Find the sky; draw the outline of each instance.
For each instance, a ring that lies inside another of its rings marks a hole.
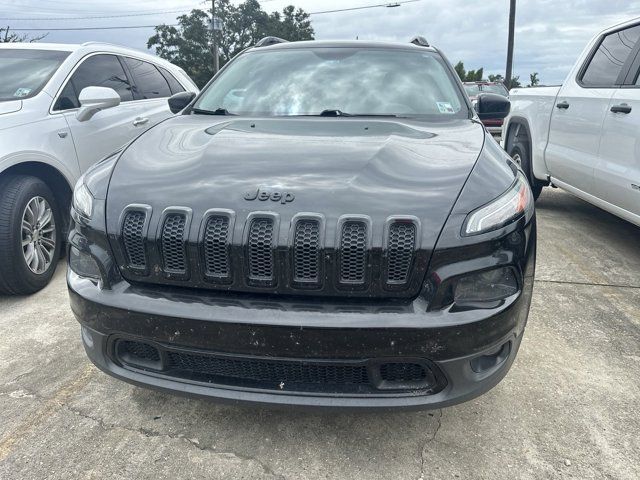
[[[468,70],[484,67],[485,75],[505,72],[509,0],[416,0],[393,8],[381,7],[333,13],[318,13],[330,10],[387,3],[388,0],[261,0],[262,7],[267,11],[280,10],[290,3],[314,14],[311,18],[317,39],[347,39],[405,41],[416,35],[423,35],[432,44],[441,49],[452,63],[462,60]],[[640,0],[517,0],[514,72],[525,85],[531,72],[538,72],[542,84],[560,84],[590,38],[606,27],[636,17],[640,17]],[[52,28],[171,24],[180,13],[191,9],[208,7],[209,3],[198,0],[102,0],[98,1],[76,0],[4,0],[0,9],[0,25],[15,28]],[[145,51],[147,39],[153,34],[153,28],[80,31],[50,31],[44,42],[78,43],[94,40],[115,43]],[[68,17],[116,15],[114,18],[73,19]],[[42,32],[20,32],[34,35]]]

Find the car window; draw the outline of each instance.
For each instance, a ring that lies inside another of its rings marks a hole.
[[[185,91],[184,87],[181,85],[169,71],[159,66],[159,69],[167,81],[170,87],[172,95],[173,94]]]
[[[489,93],[492,93],[504,96],[508,96],[509,94],[508,90],[503,85],[497,84],[487,84],[482,86],[482,91]]]
[[[66,110],[70,109],[79,108],[80,104],[79,105],[78,95],[73,86],[73,83],[69,80],[56,101],[54,106],[54,110]]]
[[[14,49],[1,49],[0,54],[0,102],[4,101],[19,100],[32,97],[40,91],[69,54],[69,52],[46,50]]]
[[[146,99],[167,97],[171,96],[171,91],[168,83],[165,78],[153,64],[133,58],[125,57],[124,59],[128,67],[132,74],[135,85],[135,95],[136,99]]]
[[[581,79],[582,83],[587,86],[614,86],[623,67],[640,36],[640,24],[605,36],[592,58]]]
[[[308,48],[301,47],[274,51],[255,51],[241,55],[229,65],[201,96],[195,107],[204,110],[226,109],[231,113],[243,115],[285,116],[300,115],[319,115],[326,110],[338,110],[345,114],[358,115],[393,115],[413,117],[427,117],[434,120],[468,117],[468,110],[451,71],[438,53],[426,51],[393,49],[324,47]]]
[[[475,96],[479,95],[480,91],[480,89],[479,85],[475,84],[466,84],[465,83],[464,88],[468,96]]]
[[[124,70],[117,57],[113,55],[102,54],[91,56],[82,63],[71,77],[71,81],[78,97],[84,88],[91,86],[96,86],[112,88],[116,91],[124,102],[133,100],[132,88],[129,80]]]

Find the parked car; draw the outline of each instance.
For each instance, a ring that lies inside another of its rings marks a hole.
[[[165,99],[177,92],[197,91],[197,87],[181,69],[159,58],[133,50],[107,44],[90,42],[82,45],[0,43],[0,69],[2,76],[0,83],[0,294],[26,294],[35,292],[45,286],[53,275],[69,223],[68,214],[74,184],[86,169],[154,125],[172,115]]]
[[[509,98],[509,92],[502,82],[475,81],[477,82],[464,82],[464,87],[467,94],[471,100],[474,106],[479,94],[482,93],[491,93],[503,96]],[[503,119],[500,118],[484,119],[483,123],[489,132],[495,137],[501,137],[502,131]]]
[[[505,124],[505,149],[522,167],[529,178],[536,198],[546,184],[558,186],[595,205],[640,226],[640,87],[640,40],[640,18],[606,29],[592,39],[569,73],[562,86],[511,90],[512,110]]]
[[[504,377],[516,356],[527,320],[533,284],[536,235],[533,198],[527,180],[517,166],[484,129],[478,117],[505,117],[510,102],[502,96],[481,94],[476,115],[455,72],[442,54],[421,38],[406,44],[351,42],[294,42],[266,39],[233,59],[195,98],[183,92],[169,99],[173,109],[183,113],[157,126],[89,171],[78,183],[74,193],[68,279],[72,309],[81,324],[83,342],[90,359],[105,372],[135,384],[226,401],[325,407],[432,408],[465,401],[487,391]]]

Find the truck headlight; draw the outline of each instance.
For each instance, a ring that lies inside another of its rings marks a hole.
[[[463,236],[475,235],[497,229],[523,216],[532,216],[534,200],[526,177],[519,170],[515,181],[505,193],[488,204],[475,210],[468,215],[463,225],[462,232]]]
[[[78,181],[74,189],[73,198],[73,207],[76,211],[79,214],[83,217],[90,219],[93,211],[93,196],[87,187],[84,182],[84,177],[81,177]]]

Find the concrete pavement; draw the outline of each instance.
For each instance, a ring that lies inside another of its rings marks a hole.
[[[27,298],[0,298],[0,479],[274,479],[417,479],[422,478],[517,479],[640,479],[640,229],[558,190],[546,189],[538,203],[539,238],[537,278],[529,323],[517,361],[504,381],[486,395],[460,406],[431,412],[357,414],[313,413],[232,407],[158,393],[116,381],[91,366],[81,346],[78,326],[68,306],[63,267],[58,270],[54,282],[42,292]]]

